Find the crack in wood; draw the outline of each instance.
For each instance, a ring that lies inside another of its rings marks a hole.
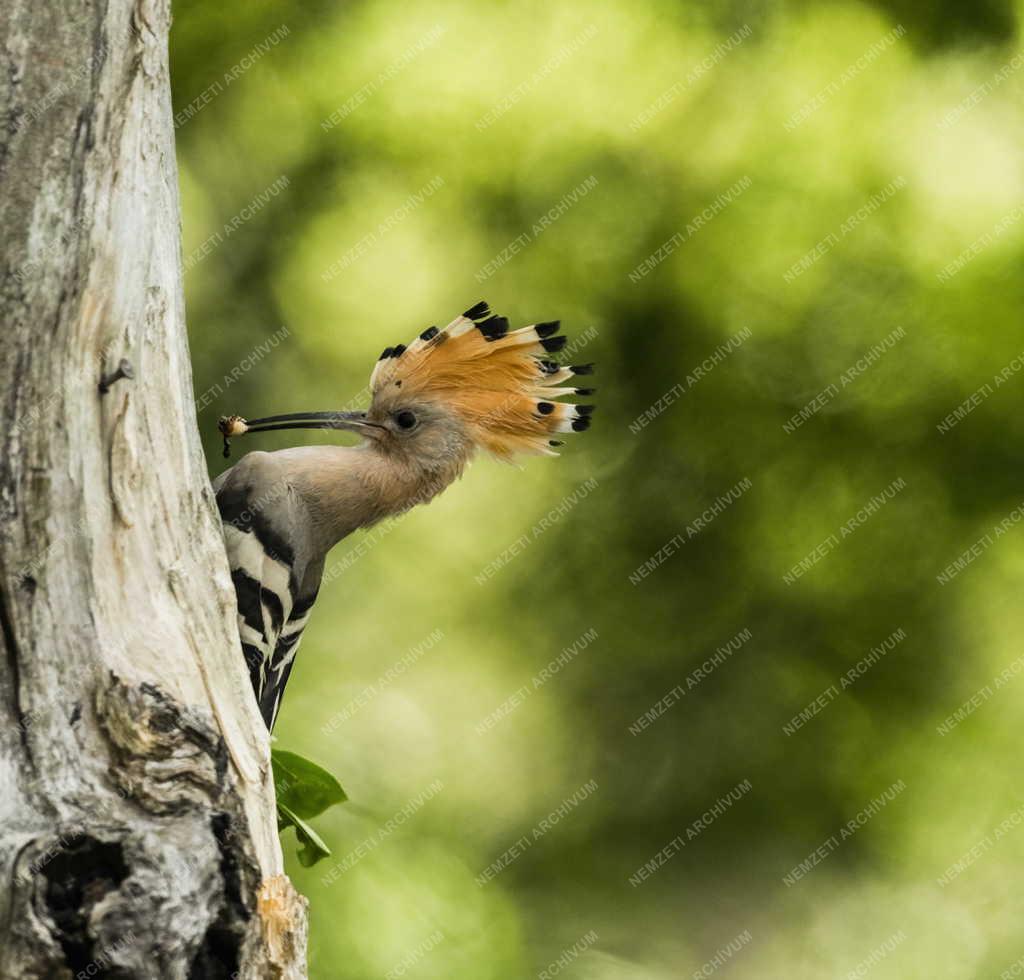
[[[99,724],[111,742],[116,763],[110,771],[113,781],[129,797],[151,812],[159,814],[179,812],[198,806],[217,805],[226,787],[228,762],[226,746],[214,727],[212,718],[196,709],[181,705],[154,684],[129,685],[111,671],[107,683],[98,687],[96,701]]]

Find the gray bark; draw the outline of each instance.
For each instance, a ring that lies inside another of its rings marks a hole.
[[[275,822],[268,737],[248,684],[235,623],[234,596],[196,424],[183,308],[177,182],[167,60],[168,0],[5,0],[0,6],[0,233],[2,237],[0,383],[0,638],[0,977],[57,979],[82,975],[126,978],[305,977],[305,904],[284,876]],[[102,394],[97,384],[124,357],[135,371]]]

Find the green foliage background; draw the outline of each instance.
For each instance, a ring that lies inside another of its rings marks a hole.
[[[557,460],[530,460],[517,470],[483,459],[440,499],[379,534],[344,541],[334,555],[347,568],[322,590],[278,723],[279,742],[336,772],[351,799],[316,822],[339,860],[370,844],[332,883],[329,864],[288,870],[312,904],[311,977],[494,979],[534,977],[592,930],[598,939],[558,975],[606,980],[689,977],[745,929],[750,938],[719,972],[723,977],[845,977],[891,937],[903,935],[869,973],[878,980],[994,977],[1024,954],[1021,902],[1024,832],[994,833],[1024,802],[1018,767],[1023,678],[992,682],[1021,655],[1021,527],[992,530],[1021,503],[1022,278],[1021,74],[996,74],[1017,55],[1020,4],[881,2],[485,2],[177,2],[171,48],[175,112],[219,86],[178,132],[188,313],[201,427],[213,474],[222,470],[216,416],[342,407],[360,394],[377,353],[484,298],[518,325],[559,316],[572,336],[595,328],[579,360],[598,361],[598,421]],[[907,638],[792,735],[782,727],[896,629]],[[782,577],[895,479],[906,487],[790,585]],[[782,425],[898,327],[904,337],[792,433]],[[906,788],[798,881],[782,878],[898,780]],[[600,637],[537,690],[530,679],[590,628]],[[751,488],[692,538],[685,529],[719,496],[746,478]],[[686,829],[743,779],[752,789],[691,841]],[[685,678],[743,629],[752,638],[691,690]],[[547,229],[534,235],[536,220],[590,176],[598,184]],[[751,336],[695,385],[685,380],[720,344],[747,327]],[[542,534],[533,529],[567,495],[592,477],[598,486]],[[536,840],[537,825],[590,779],[599,788]],[[692,219],[745,176],[751,186],[692,235]],[[687,843],[641,885],[628,878],[681,833]],[[679,684],[686,694],[638,736],[628,727]],[[985,684],[992,695],[947,735],[936,728]],[[531,845],[490,883],[476,877],[525,834]],[[850,216],[898,176],[906,186],[842,234]],[[475,273],[524,232],[531,241],[483,283]],[[678,533],[684,543],[638,585],[629,576]],[[475,726],[525,684],[526,700],[484,735]],[[629,424],[678,383],[686,390],[638,433]],[[475,576],[525,533],[530,544],[482,585]],[[628,274],[679,231],[679,246],[638,282]],[[936,428],[967,396],[988,384],[976,408],[946,433]],[[942,570],[987,533],[980,556],[943,585]],[[260,436],[260,449],[324,440],[317,432]],[[381,828],[438,780],[442,787],[384,837]],[[849,67],[900,24],[905,32],[859,71]],[[438,176],[444,185],[388,226],[402,204]],[[828,235],[836,240],[798,276],[785,273]],[[943,886],[945,870],[986,838],[980,856]],[[366,98],[332,128],[320,124],[362,89]],[[795,128],[785,123],[821,91],[823,103]],[[939,274],[974,242],[980,244],[955,276]],[[942,119],[982,85],[981,97],[951,123]],[[721,56],[715,47],[747,26],[750,36]],[[504,98],[512,103],[489,127],[475,125]],[[349,253],[347,267],[333,279],[322,273]],[[439,629],[444,636],[423,653],[409,654]],[[667,92],[650,121],[630,125]]]

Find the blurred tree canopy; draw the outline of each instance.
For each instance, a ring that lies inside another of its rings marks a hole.
[[[597,361],[597,424],[553,459],[510,467],[484,459],[431,506],[340,545],[302,647],[277,729],[278,742],[336,771],[351,800],[324,818],[334,862],[289,872],[312,901],[311,977],[518,978],[539,975],[648,980],[694,975],[719,955],[722,976],[841,977],[867,962],[877,979],[994,977],[1024,955],[1017,889],[1024,862],[1017,758],[1021,525],[1022,250],[1020,4],[883,2],[501,4],[450,0],[399,9],[383,2],[206,4],[180,0],[172,40],[188,310],[199,417],[213,474],[222,469],[216,417],[357,406],[378,353],[484,298],[517,325],[560,317],[577,345],[570,362]],[[322,439],[293,432],[261,437],[260,449]]]

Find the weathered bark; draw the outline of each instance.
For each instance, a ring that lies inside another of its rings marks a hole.
[[[3,72],[0,81],[0,234],[3,238],[0,365],[0,620],[4,659],[0,674],[0,977],[304,977],[305,905],[282,875],[266,734],[248,684],[234,621],[234,597],[196,425],[183,309],[177,183],[167,61],[168,0],[6,0],[0,7]],[[102,394],[97,384],[124,357],[135,371]]]

